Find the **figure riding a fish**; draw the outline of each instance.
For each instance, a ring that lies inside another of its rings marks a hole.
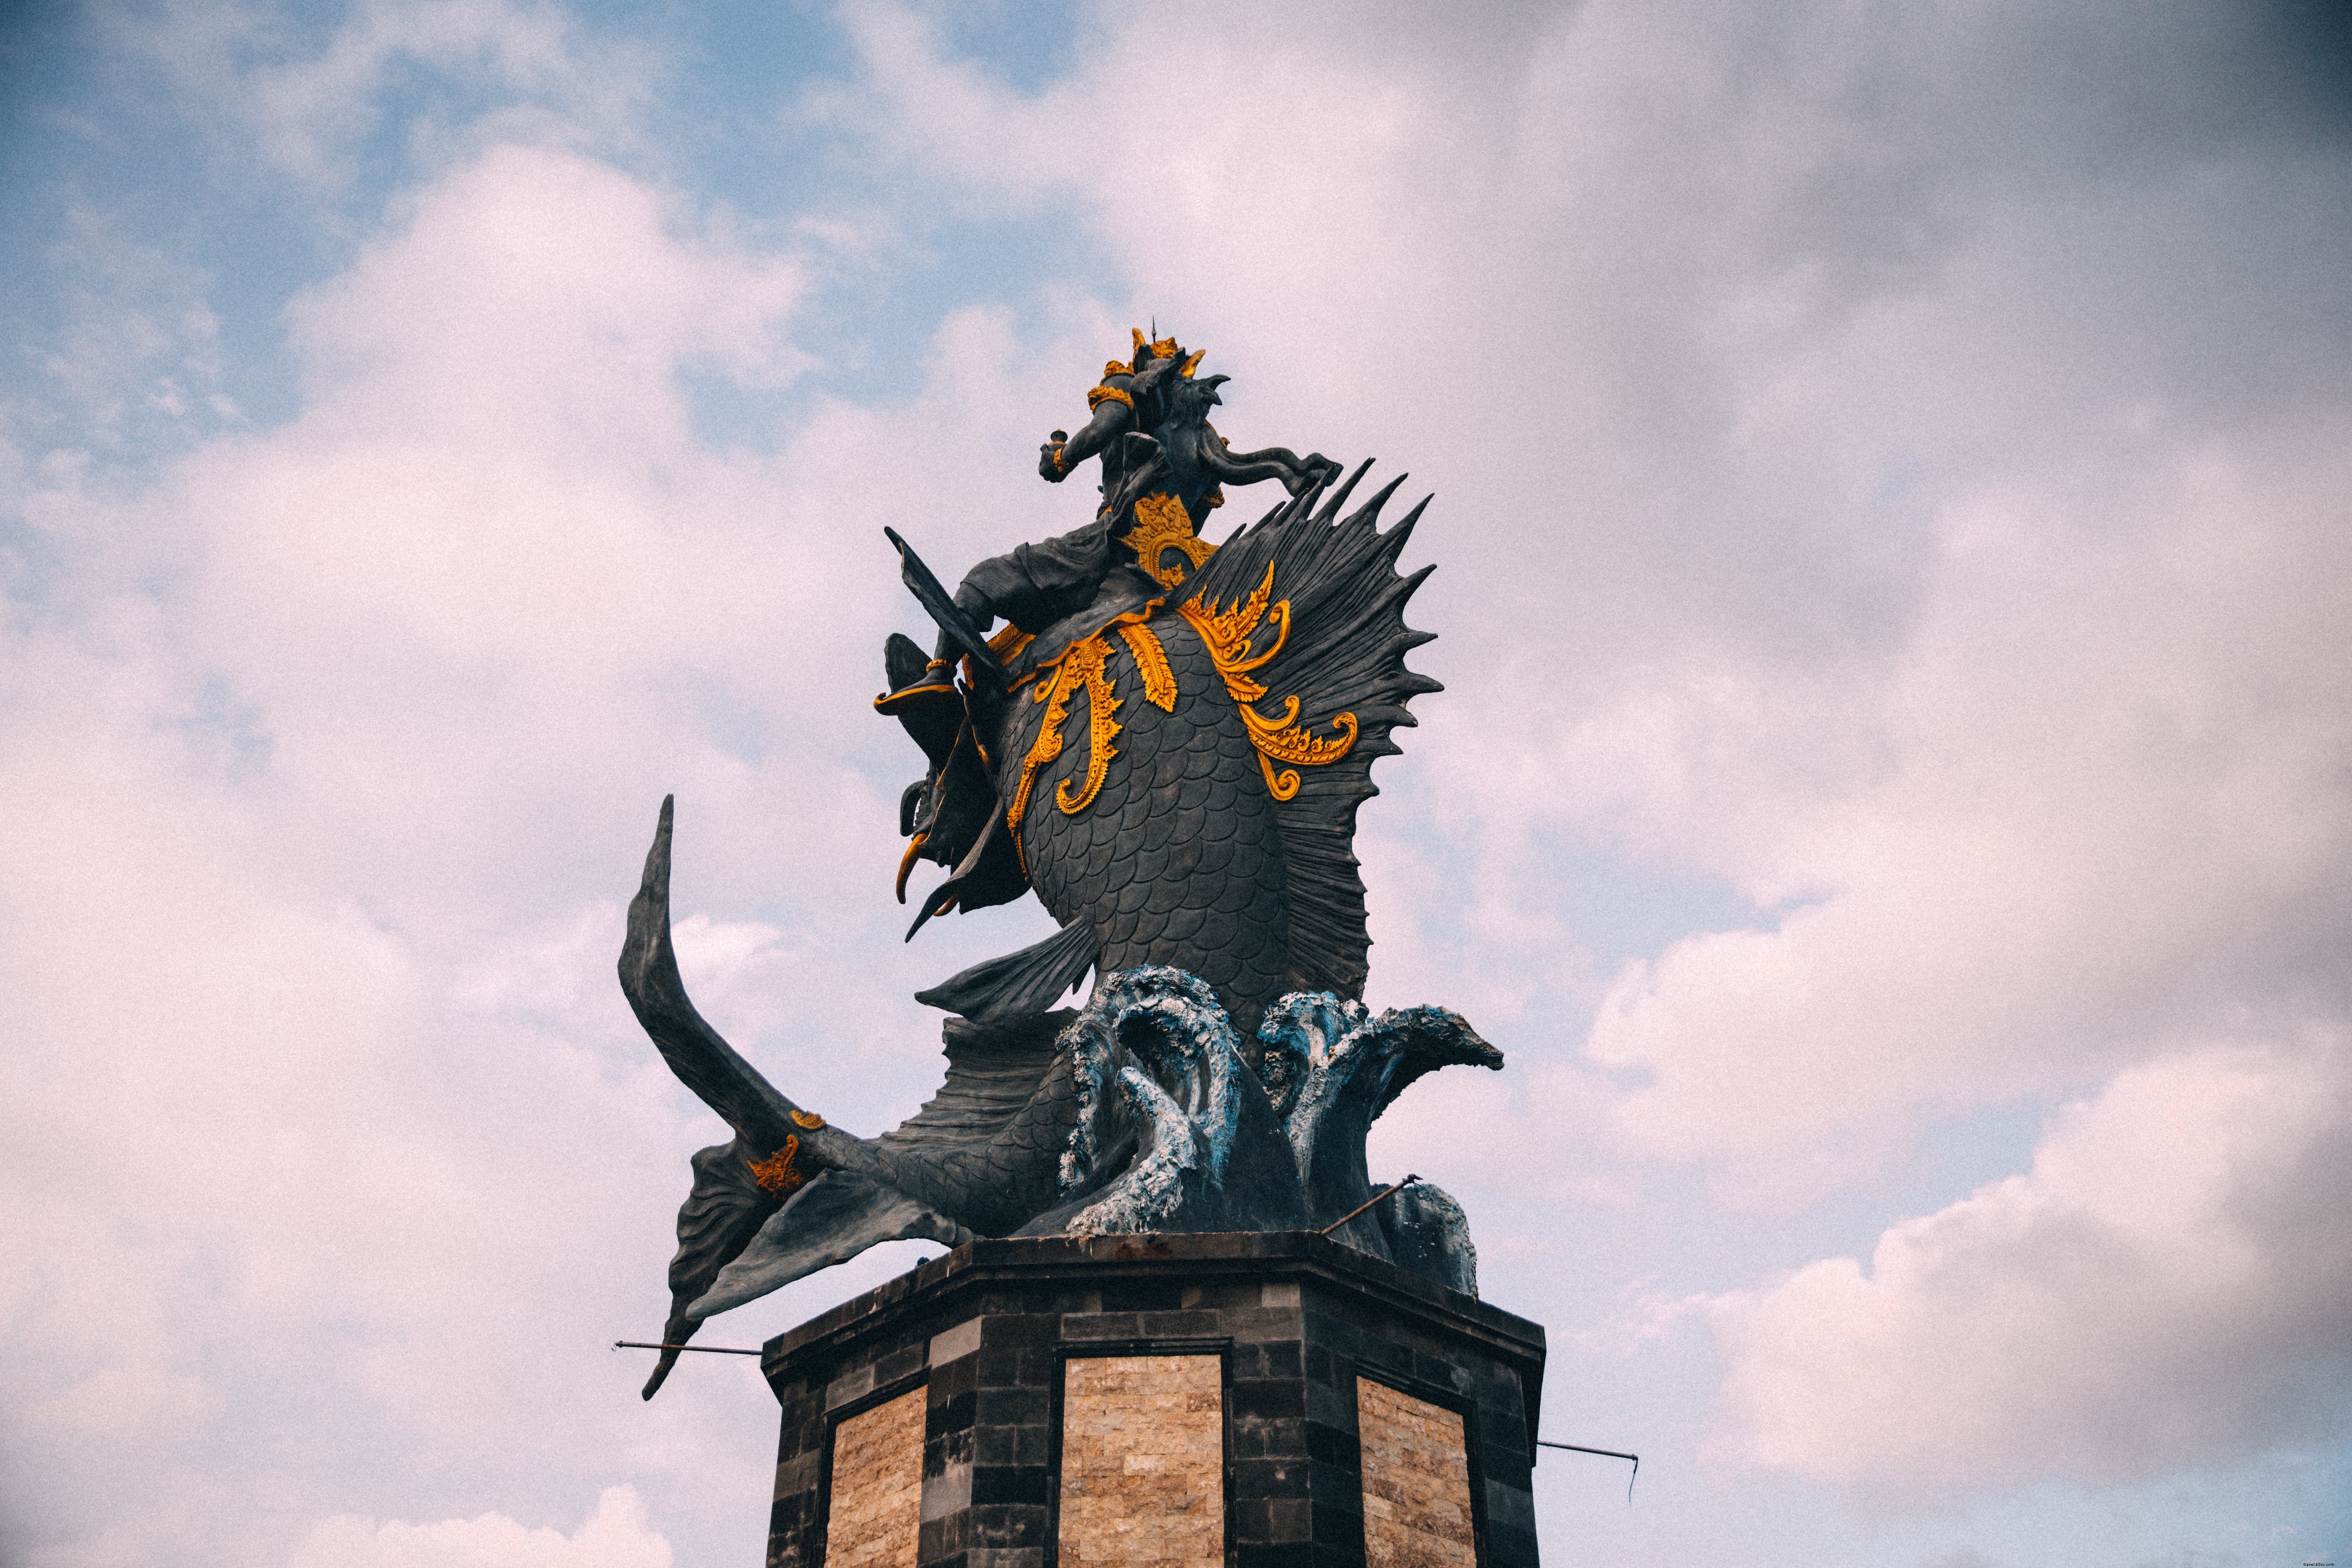
[[[1341,515],[1363,472],[1279,447],[1234,453],[1207,419],[1226,376],[1196,374],[1203,355],[1137,331],[1130,359],[1108,363],[1076,437],[1055,430],[1038,468],[1053,483],[1098,456],[1101,500],[1085,527],[981,561],[950,595],[895,531],[903,579],[939,629],[933,652],[892,634],[877,709],[901,722],[926,763],[900,802],[899,899],[920,859],[950,868],[919,900],[914,925],[1036,894],[1060,929],[1043,942],[971,967],[917,995],[943,1012],[948,1078],[937,1098],[895,1131],[858,1139],[790,1100],[726,1045],[687,1000],[667,936],[671,806],[666,802],[620,963],[624,991],[675,1072],[735,1128],[735,1139],[694,1156],[695,1187],[680,1215],[667,1345],[680,1345],[706,1319],[885,1240],[1130,1231],[1318,1229],[1438,1282],[1475,1293],[1475,1255],[1459,1205],[1425,1184],[1348,1219],[1372,1194],[1363,1149],[1369,1125],[1414,1078],[1444,1064],[1501,1065],[1501,1055],[1441,1007],[1367,1013],[1365,891],[1351,848],[1356,812],[1412,697],[1439,688],[1403,661],[1429,636],[1403,625],[1404,605],[1430,568],[1400,577],[1393,565],[1426,501],[1384,533],[1377,518],[1402,479]],[[1199,532],[1226,489],[1278,479],[1286,499],[1219,545]],[[1083,1010],[1055,1008],[1091,972],[1096,977]],[[647,1396],[676,1358],[667,1350]]]

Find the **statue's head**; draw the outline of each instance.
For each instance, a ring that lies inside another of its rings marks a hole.
[[[1184,378],[1192,377],[1205,351],[1186,353],[1174,337],[1149,341],[1141,329],[1132,329],[1133,353],[1129,363],[1133,373],[1141,374],[1155,361],[1177,361],[1176,374]]]
[[[1195,373],[1206,351],[1186,351],[1174,337],[1149,340],[1141,330],[1132,330],[1133,348],[1129,372],[1162,400],[1159,406],[1170,417],[1181,422],[1198,423],[1205,420],[1207,408],[1222,404],[1216,387],[1230,378],[1222,374],[1196,379]]]

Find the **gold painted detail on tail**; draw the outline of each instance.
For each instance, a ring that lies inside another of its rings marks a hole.
[[[1294,765],[1276,770],[1276,763],[1311,766],[1326,765],[1345,756],[1358,740],[1359,721],[1352,712],[1341,712],[1332,721],[1337,735],[1327,740],[1297,728],[1301,700],[1295,694],[1286,698],[1279,719],[1263,717],[1252,705],[1268,696],[1267,689],[1252,675],[1278,656],[1291,629],[1289,601],[1272,601],[1275,567],[1270,562],[1262,582],[1249,596],[1228,608],[1192,599],[1178,608],[1199,633],[1244,720],[1269,791],[1278,802],[1295,799],[1303,783]],[[1254,647],[1263,628],[1270,630],[1271,643],[1260,652]]]
[[[1180,498],[1163,491],[1139,498],[1134,504],[1134,521],[1126,539],[1144,570],[1166,587],[1177,587],[1188,574],[1188,569],[1166,569],[1161,564],[1162,552],[1171,548],[1181,551],[1195,571],[1214,553],[1217,546],[1197,535],[1194,523]]]
[[[748,1168],[759,1187],[779,1198],[787,1195],[804,1184],[804,1178],[793,1166],[800,1144],[796,1136],[787,1135],[782,1147],[766,1160],[748,1163]]]

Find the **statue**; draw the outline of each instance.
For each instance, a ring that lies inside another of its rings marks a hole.
[[[1157,1231],[1321,1230],[1452,1289],[1475,1294],[1475,1257],[1460,1207],[1434,1186],[1410,1185],[1374,1207],[1363,1143],[1370,1124],[1412,1080],[1447,1064],[1501,1067],[1501,1054],[1442,1007],[1368,1013],[1364,889],[1351,849],[1355,815],[1412,696],[1440,689],[1403,662],[1430,636],[1403,625],[1403,606],[1430,568],[1401,577],[1393,565],[1427,500],[1384,533],[1377,520],[1402,477],[1342,516],[1369,461],[1340,483],[1339,465],[1279,448],[1234,455],[1206,419],[1224,376],[1196,377],[1202,355],[1137,331],[1132,359],[1108,365],[1085,430],[1044,444],[1039,472],[1053,483],[1098,455],[1102,501],[1086,528],[982,562],[950,595],[895,531],[904,580],[940,629],[933,655],[893,634],[877,710],[898,721],[924,755],[925,773],[901,797],[899,900],[919,859],[950,869],[919,901],[908,941],[929,920],[1036,895],[1061,926],[1047,941],[971,968],[917,995],[945,1013],[946,1083],[914,1119],[872,1140],[848,1134],[777,1090],[702,1020],[685,994],[669,941],[668,888],[673,804],[665,801],[619,964],[624,993],[674,1072],[734,1128],[734,1139],[693,1156],[694,1185],[680,1215],[665,1344],[682,1345],[705,1320],[887,1240]],[[1199,536],[1224,486],[1280,479],[1286,499],[1219,546]],[[1097,978],[1082,1009],[1054,1008],[1091,971]],[[651,1398],[678,1353],[666,1349],[644,1393]]]

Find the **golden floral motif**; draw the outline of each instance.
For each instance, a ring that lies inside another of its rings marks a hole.
[[[774,1196],[784,1197],[804,1184],[804,1178],[793,1167],[799,1145],[797,1136],[787,1135],[782,1149],[765,1160],[748,1163],[748,1168],[759,1186]]]
[[[1278,802],[1296,798],[1303,782],[1294,765],[1319,766],[1338,761],[1351,750],[1360,733],[1356,715],[1341,712],[1332,721],[1337,735],[1327,740],[1297,728],[1301,703],[1295,694],[1285,699],[1281,717],[1272,720],[1257,712],[1253,704],[1267,697],[1267,689],[1252,673],[1268,664],[1286,644],[1290,627],[1289,601],[1272,601],[1274,565],[1270,563],[1257,589],[1228,609],[1213,602],[1187,601],[1179,611],[1196,628],[1242,713],[1270,792]],[[1260,652],[1254,647],[1263,625],[1272,626],[1271,644]],[[1296,764],[1277,770],[1276,763]]]
[[[1070,781],[1065,779],[1056,785],[1055,802],[1065,815],[1076,815],[1092,803],[1107,775],[1109,762],[1116,753],[1111,739],[1121,730],[1114,716],[1120,702],[1106,668],[1109,647],[1099,633],[1075,646],[1061,665],[1062,677],[1075,688],[1082,685],[1088,694],[1089,751],[1087,770],[1082,790],[1074,796],[1070,792]]]
[[[789,1112],[792,1122],[803,1129],[812,1131],[821,1129],[826,1125],[825,1119],[819,1113],[795,1109]]]
[[[1134,521],[1126,540],[1144,570],[1166,587],[1177,587],[1188,574],[1188,569],[1165,569],[1161,563],[1164,552],[1172,548],[1181,552],[1195,571],[1217,550],[1215,544],[1198,537],[1193,522],[1180,498],[1163,491],[1139,498],[1134,506]]]
[[[1065,747],[1061,731],[1071,698],[1083,689],[1089,699],[1089,755],[1087,777],[1080,794],[1071,796],[1067,779],[1056,785],[1056,804],[1065,814],[1074,815],[1089,805],[1099,790],[1116,751],[1111,742],[1120,728],[1114,718],[1119,700],[1105,666],[1109,647],[1099,632],[1069,647],[1036,680],[1033,700],[1048,705],[1037,736],[1024,762],[1007,819],[1022,870],[1026,874],[1025,849],[1020,831],[1038,771],[1057,758]]]

